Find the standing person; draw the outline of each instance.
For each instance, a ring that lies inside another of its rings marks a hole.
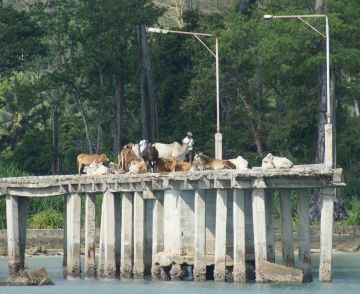
[[[185,161],[192,163],[192,161],[194,157],[194,141],[193,137],[192,132],[187,132],[187,134],[185,138],[183,138],[182,143],[184,144],[188,144],[187,151],[185,157]]]

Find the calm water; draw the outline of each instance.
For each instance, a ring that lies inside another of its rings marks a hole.
[[[250,293],[289,294],[312,293],[336,294],[341,293],[347,294],[354,293],[360,293],[360,253],[335,253],[333,256],[333,282],[328,284],[322,284],[318,282],[318,255],[313,255],[313,265],[314,283],[295,285],[281,285],[249,283],[245,284],[223,283],[216,283],[212,281],[201,283],[195,283],[191,281],[183,282],[162,282],[125,280],[87,280],[83,279],[77,280],[64,280],[62,274],[62,257],[26,257],[26,263],[30,270],[40,266],[45,266],[50,276],[56,284],[55,286],[31,287],[0,287],[0,294],[24,293],[29,294],[35,293],[58,294],[72,293],[83,294],[81,293],[92,294],[99,293],[103,294],[114,293],[118,294],[122,293],[147,294],[185,294],[194,293],[198,294],[225,293]],[[4,257],[0,257],[0,279],[6,278],[7,272],[7,259]]]

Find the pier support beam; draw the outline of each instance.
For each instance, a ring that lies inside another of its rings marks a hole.
[[[331,282],[332,278],[332,244],[333,222],[333,212],[336,189],[328,187],[321,190],[323,201],[321,213],[320,253],[319,282]]]
[[[233,237],[234,243],[234,261],[233,274],[235,282],[246,282],[246,253],[245,230],[245,211],[244,190],[234,189],[233,192],[233,225],[234,233]]]
[[[134,261],[133,272],[134,278],[140,279],[144,279],[144,224],[145,226],[144,218],[145,214],[144,213],[144,203],[143,196],[141,192],[135,192],[134,195]]]
[[[265,191],[266,185],[263,179],[256,179],[253,184],[254,188],[252,194],[253,221],[254,233],[254,246],[255,256],[256,276],[256,280],[261,282],[261,278],[257,271],[262,261],[267,261],[266,231],[266,227],[265,204]]]
[[[284,262],[287,267],[294,267],[294,257],[293,236],[291,206],[291,190],[287,189],[280,189],[280,209],[281,229],[282,251],[282,257]]]
[[[85,273],[86,277],[95,277],[96,273],[95,253],[96,245],[96,235],[95,212],[95,205],[96,195],[94,194],[86,193],[85,200]]]
[[[154,200],[154,204],[152,214],[152,250],[151,273],[153,278],[160,280],[167,275],[161,270],[160,265],[154,263],[154,256],[158,253],[164,251],[164,195],[164,191],[158,191],[156,194],[156,199]]]
[[[77,194],[72,194],[67,197],[67,275],[73,277],[80,277],[81,269],[80,255],[80,251],[81,221],[81,197]]]
[[[226,232],[227,210],[227,190],[221,189],[217,189],[216,198],[216,212],[215,245],[215,255],[214,278],[215,281],[225,281],[226,275]]]
[[[300,269],[303,271],[303,276],[304,282],[312,282],[311,263],[310,241],[309,224],[309,193],[308,189],[297,189],[296,194],[297,192],[297,204],[298,224],[299,260]]]
[[[273,191],[269,190],[267,190],[265,196],[265,200],[266,228],[266,234],[267,238],[266,242],[267,248],[267,261],[274,263],[275,263],[275,235],[273,223],[274,216],[273,215],[273,201],[274,197],[273,195]]]
[[[113,193],[106,191],[103,196],[101,216],[100,246],[99,247],[99,277],[114,278],[116,273],[115,252],[115,201],[115,197]]]
[[[206,281],[206,256],[205,239],[206,235],[205,218],[205,190],[195,190],[194,221],[195,226],[194,247],[194,266],[193,275],[195,281]]]
[[[28,199],[24,197],[10,196],[6,196],[6,215],[7,227],[8,249],[8,269],[10,275],[17,273],[20,269],[24,269],[25,257],[26,228],[28,207]]]
[[[121,245],[121,256],[120,271],[123,278],[132,278],[132,266],[133,268],[132,259],[132,253],[133,255],[132,248],[132,210],[133,202],[132,200],[133,196],[131,192],[124,192],[122,200],[122,214]]]

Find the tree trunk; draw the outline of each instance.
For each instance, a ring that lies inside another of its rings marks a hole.
[[[99,68],[99,72],[100,92],[100,107],[99,114],[97,118],[97,133],[96,148],[95,152],[98,153],[100,152],[102,141],[102,136],[103,132],[102,125],[103,120],[102,120],[104,113],[104,106],[105,102],[104,91],[104,86],[102,70],[100,69]]]
[[[72,85],[71,83],[72,90],[74,95],[73,95],[75,102],[77,105],[81,115],[83,122],[86,138],[88,147],[88,151],[89,153],[93,153],[94,150],[88,125],[88,119],[84,108],[81,100],[81,96],[79,87],[73,83]]]
[[[146,33],[145,26],[140,24],[137,28],[137,33],[139,48],[139,61],[141,100],[141,112],[142,134],[143,138],[150,139],[148,140],[153,141],[158,138],[159,131],[158,128],[158,122],[157,101],[155,93],[155,88],[150,57],[150,53]]]
[[[60,117],[59,110],[59,106],[57,102],[56,101],[53,105],[53,109],[52,116],[53,114],[52,121],[52,171],[54,175],[59,174],[60,174],[60,158],[59,137],[59,123]]]
[[[256,3],[256,0],[239,0],[238,3],[237,7],[236,9],[237,13],[244,15],[249,15],[249,12],[250,6]]]
[[[121,150],[122,142],[121,138],[122,134],[122,119],[124,103],[123,99],[124,95],[124,85],[123,80],[118,77],[114,75],[113,79],[115,91],[116,106],[115,121],[115,127],[114,148],[114,152],[117,153]]]

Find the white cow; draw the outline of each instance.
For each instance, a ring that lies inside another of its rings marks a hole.
[[[159,154],[159,158],[170,160],[173,158],[175,158],[181,161],[184,161],[187,150],[188,144],[182,144],[182,145],[177,142],[174,142],[170,144],[158,143],[153,144],[153,145],[157,150]]]
[[[236,169],[247,169],[248,167],[248,161],[243,158],[242,156],[239,156],[233,159],[227,159],[231,162],[236,166]]]
[[[294,164],[288,159],[284,157],[280,157],[274,156],[270,153],[262,160],[262,167],[268,169],[285,169],[292,168]]]
[[[103,163],[97,163],[94,161],[89,165],[84,167],[84,170],[85,174],[90,175],[104,175],[108,173],[108,168],[103,165],[101,164]]]

